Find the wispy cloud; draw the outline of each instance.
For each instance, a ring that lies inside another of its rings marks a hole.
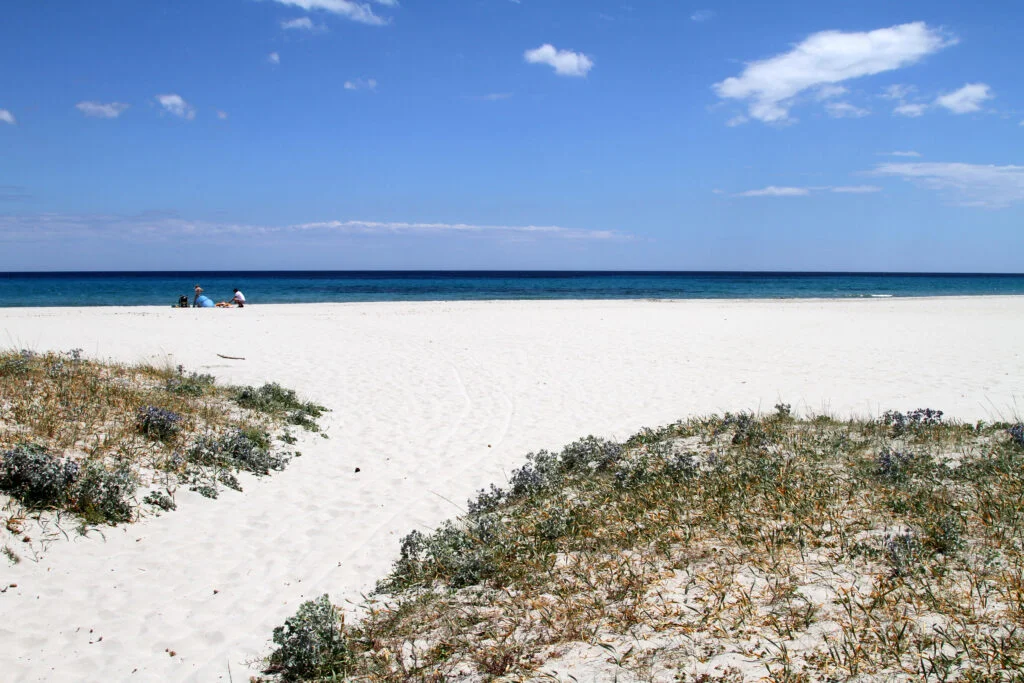
[[[217,118],[220,120],[226,120],[229,118],[229,114],[223,110],[219,110],[218,112],[217,110]]]
[[[292,239],[305,235],[316,236],[343,235],[416,235],[502,237],[573,240],[598,240],[631,239],[630,235],[613,231],[578,229],[553,226],[425,222],[387,222],[352,220],[321,221],[280,226],[188,220],[177,216],[154,212],[135,215],[108,215],[40,214],[26,215],[0,214],[0,242],[39,242],[97,237],[108,239],[115,238],[144,243],[172,241],[183,236],[198,239],[281,237]]]
[[[0,122],[2,122],[11,125],[16,125],[16,120],[13,114],[9,110],[5,109],[0,109]]]
[[[849,194],[857,194],[874,193],[882,191],[881,187],[869,185],[857,185],[855,186],[836,186],[828,187],[827,190],[834,193]]]
[[[280,56],[278,52],[271,52],[267,57],[268,62],[275,65],[279,65],[281,61]]]
[[[505,100],[510,98],[514,95],[509,92],[504,92],[502,93],[490,93],[482,95],[471,95],[464,97],[466,99],[491,102]]]
[[[315,23],[308,17],[303,17],[281,22],[281,28],[285,30],[317,32],[323,32],[327,31],[327,27],[321,23]]]
[[[703,9],[694,12],[690,17],[691,21],[700,23],[708,21],[712,19],[715,15],[714,11],[707,9]]]
[[[807,188],[799,187],[788,187],[768,186],[768,187],[741,192],[733,195],[739,197],[796,197],[809,195],[811,191]]]
[[[956,114],[970,113],[979,111],[983,102],[993,98],[989,86],[983,83],[965,84],[957,91],[940,96],[935,101],[936,105],[943,107]]]
[[[375,91],[377,87],[377,81],[374,79],[367,79],[357,78],[359,79],[349,80],[344,82],[343,86],[345,90],[366,90]]]
[[[886,87],[882,92],[881,97],[892,100],[897,100],[901,101],[916,91],[916,87],[911,85],[899,84],[894,84]]]
[[[174,94],[157,95],[156,100],[164,110],[173,115],[188,120],[193,120],[197,111],[185,100],[180,95]]]
[[[318,10],[331,13],[359,23],[378,26],[387,24],[389,20],[376,14],[371,6],[367,3],[350,0],[273,0],[281,4],[297,7],[309,11]],[[382,1],[378,0],[377,4],[389,7],[395,7],[399,4],[391,0]]]
[[[889,156],[918,158],[922,156],[919,152],[913,151],[894,151],[890,152],[885,152],[880,154]]]
[[[130,105],[118,102],[104,103],[89,101],[84,101],[76,104],[75,107],[86,116],[97,118],[108,118],[106,119],[118,118],[122,113],[128,109]]]
[[[929,55],[955,43],[955,39],[920,21],[867,32],[852,32],[828,31],[812,34],[788,52],[747,64],[740,76],[730,77],[713,86],[720,98],[746,101],[750,117],[769,123],[782,123],[790,119],[790,111],[796,97],[806,90],[841,83],[848,80],[890,71],[911,65]]]
[[[893,109],[893,113],[897,115],[913,118],[919,117],[923,115],[927,109],[927,105],[919,103],[905,103],[899,105]]]
[[[590,57],[582,53],[556,49],[552,44],[545,44],[540,47],[532,50],[527,50],[524,54],[525,61],[532,64],[545,64],[553,67],[556,73],[563,76],[584,77],[592,68],[594,64]]]
[[[871,111],[856,106],[847,102],[829,102],[825,104],[825,108],[828,115],[833,118],[860,118],[869,115]]]
[[[956,163],[936,163],[918,162],[914,163],[888,163],[877,166],[874,170],[875,174],[899,177],[938,192],[953,204],[995,209],[1002,208],[1024,201],[1024,166],[1007,165],[1003,166]]]
[[[861,194],[879,192],[882,188],[869,185],[858,185],[856,186],[817,186],[807,187],[785,186],[769,186],[764,188],[745,191],[732,195],[738,197],[803,197],[820,192],[827,192],[843,194]]]
[[[838,85],[825,85],[818,88],[815,93],[815,100],[824,101],[845,95],[849,93],[849,89],[847,87]]]

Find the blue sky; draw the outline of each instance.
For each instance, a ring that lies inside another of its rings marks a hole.
[[[1024,240],[1024,82],[1019,76],[1024,4],[934,0],[831,2],[525,0],[115,0],[30,2],[5,3],[0,41],[0,270],[504,268],[968,271],[1020,272]]]

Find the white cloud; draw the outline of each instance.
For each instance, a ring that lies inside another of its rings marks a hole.
[[[278,52],[271,52],[267,57],[267,61],[272,64],[276,65],[280,64],[280,56]]]
[[[958,90],[939,97],[935,100],[935,104],[943,107],[956,114],[961,114],[979,111],[983,102],[993,98],[989,86],[983,83],[967,84]]]
[[[919,152],[913,151],[891,151],[893,152],[882,153],[889,156],[902,157],[907,157],[918,158],[922,156]]]
[[[16,125],[16,120],[13,114],[9,110],[5,109],[0,109],[0,122],[2,122],[11,125]]]
[[[91,101],[82,101],[74,106],[86,116],[100,118],[118,118],[130,105],[123,103],[114,102],[105,104]]]
[[[550,44],[545,44],[540,47],[532,50],[527,50],[524,54],[524,59],[530,64],[546,64],[554,68],[558,75],[580,77],[586,76],[593,66],[593,60],[585,54],[566,50],[558,50]]]
[[[168,94],[164,95],[158,95],[156,98],[159,104],[169,113],[180,118],[191,120],[195,118],[196,110],[183,99],[180,95],[174,94]]]
[[[988,208],[1002,208],[1018,202],[1024,202],[1024,166],[1002,166],[959,163],[936,163],[919,162],[915,163],[888,163],[877,166],[874,170],[875,174],[899,177],[940,193],[956,204]]]
[[[726,126],[730,127],[734,127],[739,126],[745,123],[749,120],[746,116],[742,115],[738,115],[731,118],[726,122]]]
[[[739,197],[803,197],[819,192],[829,192],[843,194],[861,194],[879,192],[882,188],[869,185],[851,186],[784,187],[770,186],[760,189],[750,190],[733,195]]]
[[[372,7],[368,4],[351,0],[274,0],[281,4],[298,7],[307,11],[320,10],[332,13],[363,24],[372,25],[387,25],[388,20],[374,13]],[[397,6],[397,2],[390,2],[386,1],[377,3],[391,7]]]
[[[358,79],[345,81],[343,87],[347,90],[376,90],[377,82],[375,79],[364,79],[360,78]]]
[[[818,88],[815,96],[817,100],[822,101],[845,95],[849,93],[849,89],[844,86],[834,85],[825,85]]]
[[[899,115],[914,118],[922,116],[927,109],[928,105],[924,104],[910,103],[904,103],[894,108],[893,113]]]
[[[137,242],[171,241],[183,236],[213,240],[278,236],[294,239],[301,235],[475,235],[499,238],[513,236],[541,239],[590,240],[631,239],[630,235],[607,230],[590,230],[553,226],[418,222],[384,222],[353,220],[335,220],[276,226],[188,220],[160,213],[130,216],[112,215],[37,214],[33,215],[0,214],[0,242],[80,239],[93,237],[114,238]]]
[[[829,187],[828,190],[835,193],[848,194],[859,194],[880,192],[882,188],[876,186],[866,185],[859,185],[857,186],[837,186]]]
[[[825,106],[826,111],[831,118],[860,118],[870,114],[869,110],[857,107],[847,102],[827,102]]]
[[[846,33],[838,31],[828,31],[812,34],[788,52],[769,58],[747,64],[742,73],[715,84],[714,88],[719,97],[747,102],[750,117],[766,122],[783,122],[787,120],[795,97],[805,90],[843,82],[847,80],[890,71],[914,64],[926,56],[955,43],[953,39],[920,21],[867,32]]]
[[[312,20],[307,17],[303,17],[281,22],[281,28],[287,30],[313,30],[314,26]]]
[[[810,194],[809,188],[795,187],[785,187],[769,186],[761,189],[750,190],[738,193],[734,196],[743,197],[787,197],[806,196]]]
[[[902,101],[908,96],[916,91],[916,87],[914,86],[901,84],[895,84],[886,87],[881,96],[883,98]]]
[[[699,10],[695,12],[691,15],[691,21],[698,22],[704,22],[712,19],[715,15],[712,10],[705,9],[703,10]]]
[[[285,30],[290,30],[316,32],[323,32],[327,31],[327,27],[321,23],[315,23],[308,17],[303,17],[281,22],[281,28]]]
[[[230,117],[229,116],[227,112],[220,110],[222,111],[217,111],[217,118],[220,120],[226,120]]]

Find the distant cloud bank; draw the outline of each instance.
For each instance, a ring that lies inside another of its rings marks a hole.
[[[879,165],[874,169],[874,174],[898,177],[939,193],[952,203],[963,206],[993,209],[1005,208],[1024,201],[1024,166],[1009,165],[1003,166],[960,163],[940,163],[912,162],[908,163],[888,163]]]

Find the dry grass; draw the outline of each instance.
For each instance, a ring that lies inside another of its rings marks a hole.
[[[288,423],[314,429],[322,407],[298,402],[292,394],[272,384],[259,389],[216,385],[213,376],[187,373],[181,368],[105,363],[83,358],[80,352],[38,354],[28,351],[0,351],[0,487],[8,486],[0,501],[6,535],[3,552],[12,563],[20,552],[35,557],[47,543],[63,535],[61,518],[72,512],[83,530],[94,523],[131,521],[147,510],[155,512],[174,508],[174,491],[185,485],[213,498],[223,487],[240,488],[235,474],[242,469],[263,475],[287,462],[288,452],[272,442],[272,433],[287,442],[295,441],[287,432]],[[81,489],[86,478],[106,502],[114,502],[111,487],[120,487],[124,505],[105,505],[93,495],[85,505]],[[55,463],[76,477],[78,490],[65,487],[44,468]],[[11,472],[18,454],[26,461],[16,473]],[[35,477],[30,491],[25,477]],[[40,482],[51,487],[40,494]]]
[[[591,439],[568,446],[561,454],[535,454],[504,490],[493,489],[470,502],[470,514],[427,535],[412,534],[403,544],[402,557],[357,621],[343,628],[347,655],[330,670],[337,679],[392,681],[457,680],[591,680],[682,681],[742,680],[799,681],[840,680],[1021,681],[1024,656],[1024,447],[1007,433],[1007,425],[944,424],[934,414],[890,415],[881,421],[794,420],[782,405],[777,414],[764,418],[742,415],[687,420],[656,431],[645,430],[620,447]]]

